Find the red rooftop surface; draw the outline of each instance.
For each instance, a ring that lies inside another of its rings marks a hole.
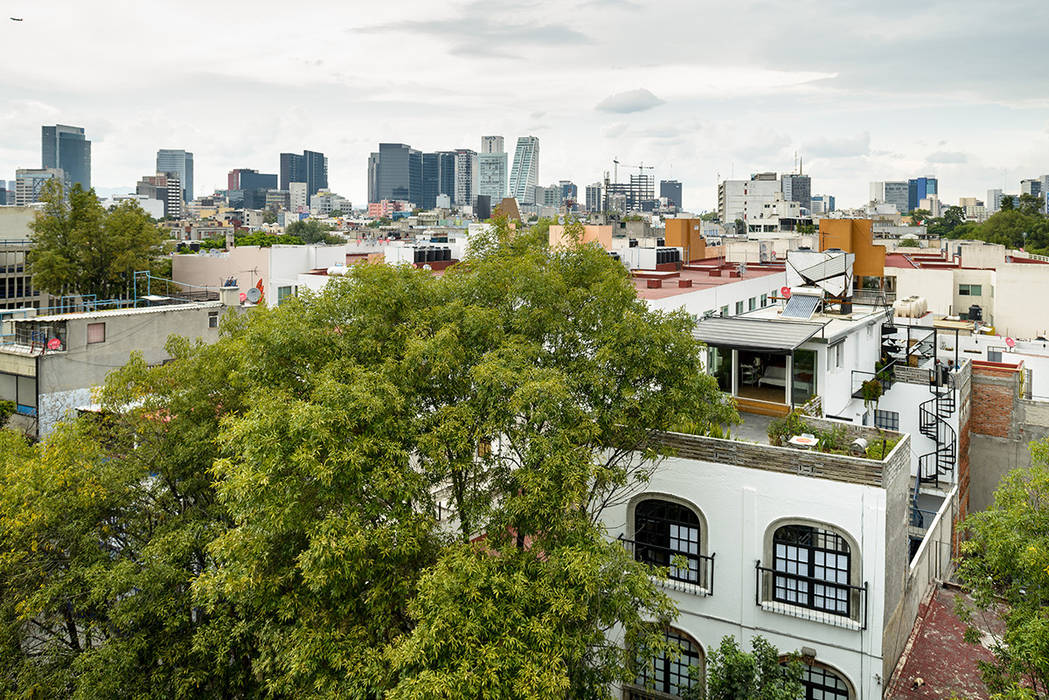
[[[918,267],[907,255],[900,253],[888,253],[885,258],[885,266],[895,268],[910,268],[917,269]]]
[[[639,270],[635,271],[633,281],[639,297],[643,299],[663,299],[681,294],[695,292],[736,282],[770,276],[785,271],[782,265],[767,265],[747,264],[742,275],[737,275],[738,265],[734,264],[726,265],[721,261],[693,261],[678,272],[660,272]],[[648,284],[656,278],[661,282],[660,287],[652,287]],[[716,275],[711,275],[711,271],[716,271]]]
[[[971,699],[986,699],[990,697],[977,665],[978,661],[990,661],[994,658],[985,645],[1005,630],[1001,621],[995,617],[978,613],[974,615],[974,623],[983,633],[983,643],[979,645],[967,644],[963,639],[965,625],[955,614],[955,600],[960,597],[971,606],[971,601],[965,593],[953,588],[939,587],[920,608],[918,617],[898,667],[886,694],[887,698],[903,700],[960,698]]]

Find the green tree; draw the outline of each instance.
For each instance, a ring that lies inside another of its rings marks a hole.
[[[1001,211],[1011,211],[1015,209],[1016,199],[1011,195],[1004,195],[1001,199],[999,207]]]
[[[715,222],[719,221],[719,216],[717,212],[713,211],[701,214],[699,218],[703,221],[711,222]]]
[[[234,242],[236,246],[252,246],[271,247],[274,245],[303,245],[304,243],[298,236],[283,234],[274,235],[260,231],[237,235]]]
[[[724,636],[718,648],[709,653],[706,665],[706,694],[702,694],[702,684],[695,685],[686,696],[695,700],[793,700],[804,695],[804,690],[801,680],[803,665],[796,653],[789,655],[784,663],[777,648],[759,635],[752,639],[750,653],[743,651],[733,636]]]
[[[331,234],[331,227],[314,220],[299,220],[287,225],[285,229],[285,234],[291,236],[295,236],[302,240],[302,242],[307,244],[326,243],[338,243],[343,241],[340,237]]]
[[[1017,469],[1006,475],[996,491],[993,505],[987,510],[969,515],[961,526],[966,537],[962,541],[958,574],[972,597],[976,609],[959,606],[961,615],[970,625],[966,632],[967,641],[974,644],[981,644],[981,632],[971,624],[977,614],[1001,617],[1006,631],[995,638],[990,648],[994,656],[993,662],[980,664],[983,678],[993,697],[1003,700],[1031,700],[1049,698],[1049,440],[1031,444],[1032,466],[1028,469]]]
[[[266,209],[263,214],[263,222],[267,224],[272,224],[278,222],[278,217],[277,212],[271,209]]]
[[[64,697],[245,697],[256,693],[303,697],[605,697],[613,681],[631,680],[629,650],[656,649],[674,608],[644,567],[608,537],[600,513],[653,470],[662,431],[689,419],[698,425],[731,422],[735,413],[706,374],[686,314],[652,312],[638,299],[626,271],[595,244],[550,250],[543,230],[513,230],[498,220],[494,232],[476,237],[469,258],[438,278],[425,271],[380,265],[359,265],[317,295],[304,294],[274,308],[226,319],[221,341],[209,347],[173,340],[173,362],[149,369],[139,358],[111,377],[101,398],[108,417],[77,419],[36,448],[17,443],[0,449],[0,567],[2,659],[10,694]],[[613,628],[626,636],[627,647],[609,640]],[[568,233],[578,241],[582,227],[572,223]]]
[[[94,295],[101,299],[125,298],[131,295],[134,272],[149,269],[152,260],[161,253],[162,236],[150,217],[133,201],[127,199],[107,212],[92,190],[86,191],[76,184],[67,194],[59,181],[51,180],[46,185],[42,194],[43,210],[30,225],[33,249],[29,255],[34,287],[56,295],[69,294]]]
[[[903,238],[898,242],[897,247],[902,248],[908,247],[913,248],[920,248],[921,244],[919,240],[915,238]]]
[[[915,225],[920,225],[928,222],[931,217],[931,211],[924,209],[916,209],[911,211],[909,215]]]

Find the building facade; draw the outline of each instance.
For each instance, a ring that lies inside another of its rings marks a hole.
[[[478,156],[478,179],[477,194],[489,196],[490,201],[499,202],[506,196],[508,179],[507,156],[504,147],[504,140],[502,136],[484,136],[481,140],[481,150]]]
[[[183,202],[188,203],[194,200],[194,170],[193,153],[180,149],[158,149],[156,159],[156,172],[173,172],[178,174],[183,187]]]
[[[898,213],[905,213],[912,210],[909,207],[910,186],[908,181],[878,181],[870,183],[870,203],[875,204],[891,204]]]
[[[59,168],[43,168],[39,169],[16,169],[16,179],[14,205],[19,206],[26,206],[40,201],[44,186],[49,181],[54,179],[65,185],[66,181],[64,172]]]
[[[280,166],[279,189],[290,189],[290,182],[304,182],[307,186],[307,198],[311,197],[320,189],[328,187],[328,159],[323,153],[304,150],[302,154],[280,153]]]
[[[456,149],[455,154],[455,171],[454,202],[456,206],[471,206],[478,189],[478,153],[469,149]]]
[[[682,187],[680,182],[676,180],[662,180],[659,186],[659,197],[667,199],[668,204],[678,209],[682,209]]]
[[[85,191],[91,188],[91,141],[87,140],[84,128],[64,125],[42,126],[42,168],[60,169],[64,172],[67,184],[71,187],[78,183]]]
[[[938,196],[938,180],[934,177],[921,177],[908,180],[908,197],[907,212],[912,211],[921,207],[921,200],[932,197]]]
[[[531,135],[518,138],[509,180],[510,197],[516,198],[519,203],[526,204],[534,204],[534,189],[538,182],[539,166],[539,139]]]
[[[785,200],[797,202],[801,207],[810,211],[812,206],[811,199],[811,180],[810,176],[799,174],[783,174],[781,178],[781,190]]]
[[[759,173],[751,176],[750,180],[725,180],[720,183],[718,189],[718,211],[720,220],[726,224],[739,220],[746,222],[749,218],[760,216],[764,204],[771,201],[777,193],[781,193],[781,185],[776,173]]]

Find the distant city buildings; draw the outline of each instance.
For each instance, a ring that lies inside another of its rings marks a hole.
[[[560,188],[560,195],[561,203],[568,202],[578,202],[578,187],[573,182],[566,180],[560,180],[558,184]]]
[[[678,209],[682,209],[682,186],[680,182],[676,180],[661,180],[659,187],[659,194],[660,198],[666,198],[669,205]]]
[[[259,173],[256,169],[236,169],[229,172],[227,178],[227,196],[230,206],[251,209],[260,209],[265,208],[267,199],[267,192],[271,190],[277,190],[278,178],[276,174]]]
[[[279,190],[290,190],[290,182],[301,182],[306,183],[307,195],[308,200],[320,189],[328,187],[328,159],[323,153],[306,150],[301,154],[289,153],[280,153]]]
[[[870,183],[870,203],[875,205],[880,204],[891,204],[898,213],[905,213],[912,210],[910,206],[910,186],[908,181],[878,181]]]
[[[599,181],[585,186],[585,208],[588,213],[598,213],[603,211],[602,185]]]
[[[1001,200],[1003,196],[1003,189],[988,189],[985,205],[989,213],[993,213],[999,211],[1001,207]]]
[[[478,194],[488,196],[492,202],[499,202],[506,196],[508,181],[507,154],[504,148],[504,138],[500,136],[482,136],[481,141],[481,149],[478,155]]]
[[[922,177],[908,180],[908,202],[906,212],[921,208],[921,200],[931,197],[938,197],[938,182],[937,178],[931,177]]]
[[[759,218],[765,204],[771,202],[777,194],[782,194],[782,186],[776,173],[771,172],[753,174],[749,180],[727,180],[720,182],[718,190],[718,212],[720,220],[725,223],[731,223],[737,220],[747,221],[750,217]]]
[[[71,187],[78,184],[87,191],[91,186],[91,141],[87,140],[84,128],[65,125],[42,126],[42,169],[62,169],[66,184]]]
[[[455,175],[454,200],[456,206],[472,206],[474,198],[477,193],[478,181],[478,153],[470,149],[457,149],[455,153],[455,160],[454,171]]]
[[[26,206],[40,201],[44,186],[48,181],[54,179],[63,184],[66,184],[66,176],[61,168],[42,168],[38,169],[16,169],[15,206]]]
[[[194,174],[193,153],[180,149],[159,149],[156,155],[156,172],[173,172],[178,174],[183,187],[183,202],[188,203],[194,200]]]
[[[821,194],[811,196],[811,206],[810,210],[813,215],[822,214],[828,214],[836,209],[835,197],[831,195]]]
[[[150,176],[144,176],[136,185],[136,194],[164,202],[164,217],[176,219],[181,218],[184,210],[183,193],[181,182],[177,173],[160,173]]]
[[[538,182],[539,166],[539,141],[537,137],[531,136],[524,136],[518,138],[509,180],[510,196],[517,199],[520,204],[535,204],[535,199],[534,189]]]
[[[781,178],[781,191],[785,200],[797,202],[804,209],[811,211],[811,180],[810,176],[799,173],[795,174],[783,174]]]

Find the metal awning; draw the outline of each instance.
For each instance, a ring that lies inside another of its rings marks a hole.
[[[824,324],[820,323],[742,317],[712,317],[698,322],[692,332],[696,339],[713,346],[759,351],[787,353],[794,350],[821,330]]]

